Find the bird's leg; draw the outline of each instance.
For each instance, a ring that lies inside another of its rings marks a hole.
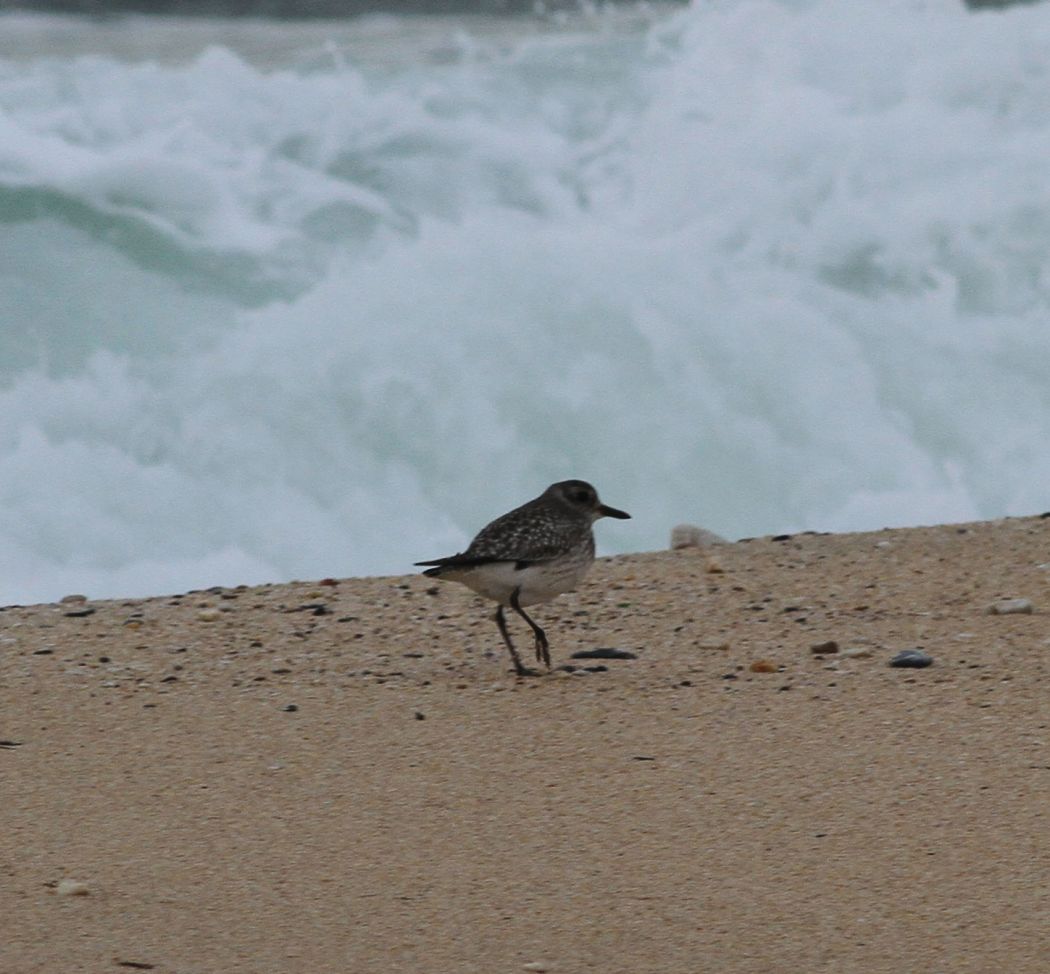
[[[511,640],[507,629],[503,611],[503,606],[499,605],[494,617],[503,639],[510,653],[514,665],[515,671],[518,676],[532,676],[537,675],[534,671],[524,666]]]
[[[548,640],[544,632],[524,611],[520,605],[518,596],[520,591],[516,588],[510,598],[510,605],[528,624],[533,630],[535,637],[535,650],[537,660],[543,662],[549,671],[551,665],[550,660]]]

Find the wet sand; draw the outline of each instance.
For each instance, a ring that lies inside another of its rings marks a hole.
[[[1045,974],[1050,962],[1050,517],[847,535],[805,535],[600,560],[581,589],[533,612],[550,636],[555,666],[577,666],[537,679],[515,679],[488,608],[465,589],[417,576],[338,580],[210,591],[145,600],[71,602],[0,610],[0,972],[156,971],[162,974],[583,971],[676,973],[914,972]],[[891,669],[890,658],[917,647],[935,659],[926,669]],[[635,660],[572,660],[571,653],[604,646],[634,652]],[[988,614],[990,604],[1028,598],[1033,613]],[[511,621],[521,650],[530,650],[524,623]],[[839,652],[816,654],[811,647],[832,641]]]

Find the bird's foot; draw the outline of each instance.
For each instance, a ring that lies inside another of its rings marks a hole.
[[[551,663],[549,651],[549,645],[547,639],[544,637],[537,636],[535,643],[536,660],[543,663],[549,672],[551,667]]]

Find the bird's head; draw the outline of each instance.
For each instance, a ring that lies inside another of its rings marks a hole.
[[[575,511],[589,515],[593,521],[603,517],[611,517],[621,519],[630,519],[630,514],[601,503],[596,490],[591,484],[581,480],[569,480],[552,484],[544,494],[556,498]]]

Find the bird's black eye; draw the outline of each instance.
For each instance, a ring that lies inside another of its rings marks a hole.
[[[592,498],[590,494],[587,490],[581,489],[574,492],[573,497],[574,501],[581,504],[588,504],[592,503]]]

